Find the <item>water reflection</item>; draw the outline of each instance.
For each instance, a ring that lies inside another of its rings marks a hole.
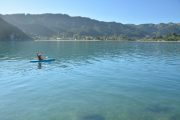
[[[40,61],[38,64],[38,69],[42,69],[42,63]]]

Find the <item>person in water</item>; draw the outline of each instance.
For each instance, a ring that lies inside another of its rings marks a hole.
[[[42,54],[38,52],[37,55],[38,60],[43,60]]]

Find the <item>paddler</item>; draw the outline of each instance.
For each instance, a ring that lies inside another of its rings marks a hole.
[[[38,60],[43,60],[42,54],[39,52],[37,52],[37,56]]]

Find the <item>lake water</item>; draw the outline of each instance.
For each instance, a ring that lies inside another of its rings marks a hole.
[[[152,43],[136,42],[104,42],[100,41],[92,42],[74,42],[71,41],[67,42],[0,42],[0,120],[180,120],[180,43],[173,42],[164,43],[150,42]],[[56,62],[38,64],[29,62],[35,55],[37,51],[43,52],[44,56],[48,56],[50,58],[55,58]]]

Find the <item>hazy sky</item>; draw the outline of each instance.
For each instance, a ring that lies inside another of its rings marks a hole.
[[[0,5],[0,12],[1,14],[22,13],[32,13],[36,14],[43,13],[61,13],[68,14],[71,16],[82,16],[104,21],[114,21],[124,23],[132,23],[136,24],[143,23],[155,23],[166,22],[164,23],[171,22],[176,22],[180,23],[180,0],[1,0]]]

